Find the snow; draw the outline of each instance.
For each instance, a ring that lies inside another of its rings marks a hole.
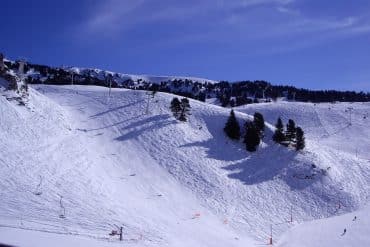
[[[147,153],[135,139],[143,132],[151,132],[174,121],[167,114],[144,116],[146,96],[144,92],[135,93],[125,90],[114,90],[109,104],[107,101],[107,92],[105,88],[91,87],[78,87],[74,89],[55,87],[39,87],[39,93],[31,88],[29,108],[19,107],[1,97],[1,172],[3,178],[0,183],[2,200],[0,204],[1,219],[10,227],[24,226],[31,229],[59,234],[74,234],[103,239],[107,238],[110,231],[118,226],[123,226],[125,238],[137,240],[141,246],[182,246],[189,244],[208,246],[222,245],[239,246],[250,241],[239,236],[199,202],[191,190],[182,186]],[[58,218],[63,211],[59,204],[61,195],[66,211],[65,219]],[[43,180],[41,188],[38,188],[40,175]],[[39,196],[33,194],[39,190],[43,193]],[[155,127],[153,121],[162,124]],[[162,100],[168,101],[170,97],[166,97]],[[4,239],[3,231],[0,239]]]
[[[79,246],[102,247],[107,247],[122,246],[119,242],[105,241],[92,238],[84,237],[76,235],[60,234],[53,234],[47,233],[40,231],[35,231],[25,230],[18,228],[1,228],[2,239],[0,241],[0,245],[5,242],[9,245],[16,246],[25,246],[29,247],[48,246],[60,247],[71,246]],[[131,243],[125,242],[126,246],[135,246],[134,242]]]
[[[342,246],[354,247],[359,246],[368,246],[370,242],[369,232],[370,226],[370,207],[366,206],[365,208],[358,211],[340,216],[309,222],[298,226],[290,230],[282,237],[277,246],[282,247],[298,246],[305,247],[319,247]],[[344,228],[347,231],[344,233]]]
[[[104,79],[107,74],[113,75],[117,75],[121,80],[121,82],[130,79],[136,82],[139,81],[144,81],[152,83],[159,83],[167,81],[180,80],[190,80],[195,82],[204,83],[217,83],[218,81],[202,78],[195,77],[179,76],[167,76],[145,75],[140,75],[120,73],[116,73],[111,71],[107,71],[98,69],[87,68],[71,67],[66,67],[65,70],[70,71],[77,74],[88,74],[96,76],[100,79]]]
[[[49,246],[48,241],[56,241],[71,246],[87,245],[114,246],[119,242],[117,236],[109,237],[109,232],[123,225],[124,241],[128,246],[254,246],[268,243],[270,224],[274,224],[273,235],[284,245],[285,232],[297,229],[306,222],[356,211],[368,202],[370,183],[370,168],[366,148],[370,146],[368,125],[370,120],[362,116],[370,111],[370,103],[319,104],[283,102],[251,105],[235,108],[236,115],[242,125],[256,111],[263,113],[267,123],[265,137],[257,153],[247,153],[242,142],[229,141],[222,131],[230,110],[190,99],[191,114],[187,123],[177,122],[171,115],[169,107],[173,94],[157,93],[153,99],[144,92],[113,88],[109,98],[107,88],[92,86],[58,86],[32,85],[26,108],[0,96],[0,174],[2,178],[0,182],[0,239],[10,245]],[[306,132],[307,150],[300,152],[274,144],[271,140],[273,125],[279,115],[285,122],[291,117]],[[348,125],[348,107],[352,107],[352,125]],[[293,222],[289,222],[291,209],[293,213]],[[148,115],[146,109],[148,98],[150,102]],[[60,217],[65,207],[65,219]],[[303,179],[310,175],[314,179]]]

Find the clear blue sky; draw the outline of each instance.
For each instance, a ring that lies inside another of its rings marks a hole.
[[[95,67],[119,72],[143,74],[195,76],[218,80],[251,80],[262,79],[277,84],[286,84],[315,89],[348,89],[370,91],[370,0],[364,0],[219,0],[73,0],[54,1],[46,0],[1,1],[0,18],[1,23],[0,50],[10,59],[24,57],[35,63],[54,65],[71,65],[85,67]]]

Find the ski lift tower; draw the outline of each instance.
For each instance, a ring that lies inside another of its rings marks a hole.
[[[24,69],[26,64],[26,60],[22,58],[23,59],[19,59],[18,62],[19,65],[18,70],[18,74],[19,76],[23,81],[24,77]]]
[[[262,91],[262,95],[265,102],[266,102],[265,93],[265,91],[271,86],[267,85]]]
[[[349,113],[349,125],[352,125],[352,111],[355,109],[352,107],[348,107],[347,110]]]
[[[296,92],[292,92],[293,97],[293,101],[296,101]]]
[[[72,69],[71,74],[71,85],[74,85],[74,72]]]
[[[108,74],[107,79],[106,79],[109,86],[109,91],[108,95],[110,98],[111,94],[111,91],[113,78],[112,74]]]

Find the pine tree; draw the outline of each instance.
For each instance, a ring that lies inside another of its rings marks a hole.
[[[224,130],[228,137],[232,139],[239,140],[240,138],[240,127],[238,122],[235,116],[235,114],[233,110],[231,110],[230,115],[228,119],[224,128]]]
[[[181,110],[182,110],[181,108],[181,104],[180,100],[176,97],[174,97],[171,102],[171,104],[170,108],[172,112],[174,117],[177,119],[179,118]]]
[[[258,112],[255,112],[254,117],[254,118],[253,122],[256,128],[259,132],[263,132],[265,127],[265,125],[264,118],[262,114]]]
[[[295,142],[296,134],[296,129],[295,122],[291,119],[289,119],[288,122],[285,137],[286,135],[286,140],[290,142]]]
[[[280,117],[279,117],[275,126],[276,128],[276,129],[273,136],[273,140],[277,143],[281,143],[285,140],[284,129],[282,121]]]
[[[181,112],[179,117],[178,120],[183,121],[187,121],[187,116],[190,115],[190,107],[191,109],[189,101],[187,98],[182,98],[181,101]]]
[[[253,152],[257,150],[257,147],[260,143],[260,137],[259,132],[255,126],[253,122],[247,122],[245,125],[246,133],[245,131],[244,142],[246,145],[246,150],[250,152]]]
[[[221,95],[219,101],[220,99],[221,105],[222,107],[226,107],[229,103],[230,101],[230,95],[229,95],[225,93]]]
[[[304,132],[300,127],[297,127],[296,130],[296,149],[297,151],[300,150],[304,149],[305,145],[305,141]]]

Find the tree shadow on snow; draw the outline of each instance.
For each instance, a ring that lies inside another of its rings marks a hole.
[[[85,132],[87,132],[101,130],[113,127],[124,124],[131,121],[139,118],[143,116],[142,115],[139,115],[135,116],[129,119],[126,119],[122,121],[116,122],[112,124],[103,126],[98,128],[88,129],[84,129]]]
[[[145,118],[141,120],[133,122],[128,125],[124,127],[120,128],[120,132],[124,134],[114,139],[118,141],[123,141],[136,138],[142,134],[147,131],[152,131],[157,130],[169,125],[174,124],[177,122],[171,118],[169,114],[164,114],[160,115],[157,115]]]
[[[102,116],[106,114],[108,114],[112,112],[121,110],[122,109],[130,107],[137,104],[141,104],[144,100],[140,100],[138,101],[132,102],[128,104],[122,106],[114,107],[116,108],[111,108],[108,110],[98,113],[94,115],[90,116],[90,118],[94,118]]]
[[[208,130],[212,136],[212,137],[204,141],[200,141],[186,144],[179,147],[202,147],[206,149],[206,153],[208,158],[210,158],[222,161],[238,161],[246,158],[246,152],[243,143],[241,142],[230,140],[226,135],[223,130],[225,124],[227,120],[227,116],[218,115],[214,116],[208,116],[204,118],[204,120]],[[241,126],[245,123],[240,121]]]
[[[231,162],[232,164],[221,168],[231,172],[227,177],[239,180],[246,185],[251,185],[265,182],[270,180],[279,179],[283,180],[292,190],[301,190],[313,184],[323,177],[319,174],[312,177],[313,172],[311,165],[297,159],[298,152],[292,149],[276,144],[272,141],[272,131],[266,128],[264,140],[267,144],[267,147],[259,148],[258,151],[253,153],[246,151],[245,144],[241,141],[232,141],[226,136],[223,130],[225,124],[228,116],[216,115],[203,118],[212,137],[204,141],[195,142],[183,145],[180,147],[191,147],[195,146],[205,148],[208,159],[209,158],[222,161]],[[245,121],[241,121],[239,117],[239,122],[242,130]]]
[[[257,152],[251,153],[248,159],[223,167],[223,169],[233,172],[228,175],[229,178],[239,180],[246,185],[251,185],[279,179],[285,182],[289,186],[291,190],[302,190],[311,185],[322,180],[324,176],[319,169],[312,167],[312,163],[308,163],[304,161],[301,161],[297,158],[298,154],[295,150],[289,149],[285,147],[270,143],[270,146],[263,149],[260,148]]]

